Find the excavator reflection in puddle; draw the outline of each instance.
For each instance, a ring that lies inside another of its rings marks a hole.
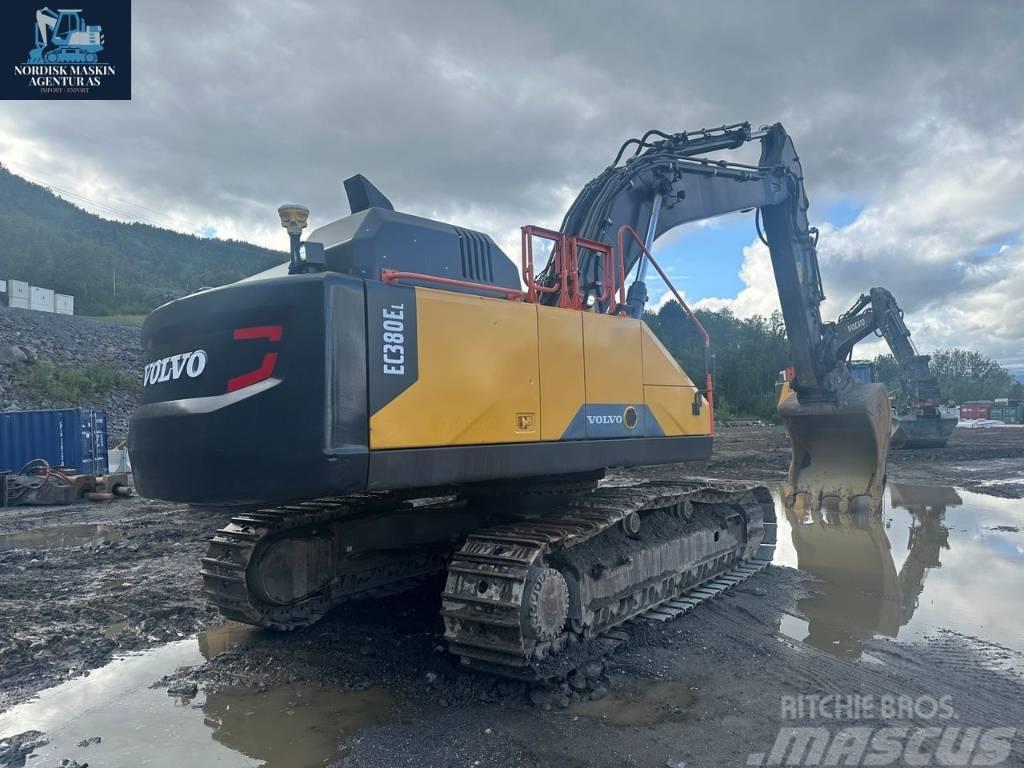
[[[800,569],[811,573],[818,582],[808,585],[815,593],[798,601],[797,606],[807,621],[806,637],[797,637],[805,643],[838,656],[862,658],[866,641],[878,635],[896,638],[901,628],[909,623],[917,607],[929,569],[941,567],[940,550],[949,548],[949,533],[944,521],[946,508],[962,505],[962,500],[954,488],[889,484],[891,505],[909,511],[912,517],[905,561],[897,571],[881,510],[840,511],[837,504],[826,504],[819,509],[806,505],[785,505]]]

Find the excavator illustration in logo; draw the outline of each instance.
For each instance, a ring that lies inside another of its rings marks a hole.
[[[100,25],[87,25],[80,9],[59,9],[55,11],[45,7],[36,11],[35,47],[29,51],[27,64],[61,64],[98,63],[104,47],[104,37]]]

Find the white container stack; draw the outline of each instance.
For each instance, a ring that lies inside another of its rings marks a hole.
[[[53,313],[55,310],[55,294],[53,290],[30,285],[29,309]]]
[[[29,309],[29,285],[26,281],[12,280],[7,280],[8,294],[8,306],[14,308]]]
[[[39,311],[69,315],[74,315],[74,296],[56,293],[53,289],[30,285],[27,281],[11,279],[2,279],[0,283],[0,306],[5,306],[17,309],[29,309]]]

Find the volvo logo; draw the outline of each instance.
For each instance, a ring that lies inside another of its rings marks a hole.
[[[154,384],[171,380],[177,380],[184,374],[190,378],[196,378],[202,374],[207,362],[207,354],[204,350],[200,349],[194,351],[168,356],[147,364],[144,369],[144,386],[149,386]]]
[[[591,424],[623,424],[623,415],[587,415],[587,421]]]

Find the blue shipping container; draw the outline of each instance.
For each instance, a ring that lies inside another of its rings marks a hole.
[[[97,409],[56,409],[52,410],[0,412],[0,471],[17,471],[32,459],[44,459],[52,466],[72,467],[81,474],[102,475],[108,473],[107,436],[107,421],[105,411]]]

